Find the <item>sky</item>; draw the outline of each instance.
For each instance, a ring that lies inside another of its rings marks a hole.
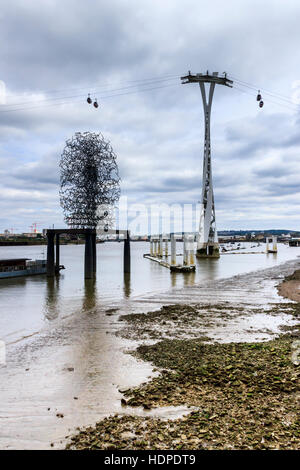
[[[0,181],[1,187],[0,210],[0,233],[7,229],[17,232],[30,231],[33,223],[37,223],[38,229],[64,226],[63,214],[59,201],[59,161],[66,141],[76,132],[101,132],[110,142],[117,156],[121,181],[121,191],[133,213],[137,204],[151,205],[196,204],[201,197],[204,126],[202,102],[198,84],[181,85],[180,77],[190,70],[194,73],[210,71],[226,72],[234,80],[234,88],[216,86],[213,104],[211,128],[212,168],[218,230],[241,229],[259,230],[276,229],[300,230],[300,103],[299,30],[300,4],[297,0],[236,1],[166,0],[99,0],[80,2],[73,0],[11,0],[0,0]],[[86,99],[87,93],[98,100],[99,109],[88,105]],[[257,89],[261,90],[265,107],[260,109],[256,100]]]

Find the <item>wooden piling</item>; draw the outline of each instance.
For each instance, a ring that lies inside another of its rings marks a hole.
[[[157,255],[157,241],[155,238],[153,242],[154,246],[153,251],[153,256],[156,257]]]
[[[165,257],[168,257],[168,238],[166,238],[165,243]]]
[[[194,245],[194,235],[191,235],[190,238],[190,244],[189,259],[189,263],[190,265],[194,265],[195,263]]]
[[[158,246],[158,255],[159,257],[163,257],[163,240],[162,235],[159,235]]]
[[[171,265],[176,265],[176,239],[174,234],[171,234]]]
[[[272,248],[274,253],[277,253],[277,238],[278,237],[274,236],[272,238],[272,246],[273,244]]]
[[[188,242],[187,235],[184,235],[183,240],[183,265],[186,266],[189,264],[189,259]]]

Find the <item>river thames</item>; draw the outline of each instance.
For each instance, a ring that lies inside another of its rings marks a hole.
[[[131,252],[132,264],[130,276],[123,276],[123,244],[109,242],[97,245],[97,279],[94,285],[90,282],[84,282],[84,245],[61,245],[61,263],[66,267],[54,281],[43,276],[35,276],[1,280],[0,287],[0,303],[1,307],[0,324],[0,339],[9,343],[20,339],[38,331],[60,317],[65,317],[74,314],[82,309],[87,310],[91,307],[108,308],[113,304],[147,293],[166,291],[173,287],[179,288],[188,285],[198,284],[204,281],[225,278],[259,269],[263,269],[294,258],[300,253],[299,249],[280,244],[277,255],[271,254],[242,254],[243,251],[247,252],[252,251],[260,252],[265,250],[265,244],[251,248],[254,244],[246,243],[242,245],[246,248],[235,254],[223,254],[219,260],[197,260],[196,273],[185,274],[175,273],[170,274],[169,270],[147,259],[143,259],[143,254],[149,252],[149,244],[142,242],[131,242]],[[0,247],[0,258],[9,258],[26,257],[34,259],[46,258],[46,246],[22,246],[20,247]],[[182,252],[181,243],[178,243],[178,253]],[[183,262],[179,255],[178,261]]]

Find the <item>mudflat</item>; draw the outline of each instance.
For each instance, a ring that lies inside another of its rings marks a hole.
[[[299,302],[300,302],[300,270],[296,270],[292,275],[288,276],[286,276],[283,282],[277,287],[278,289],[278,293],[283,297],[288,298],[294,301]]]
[[[122,403],[127,415],[110,416],[92,426],[81,430],[68,442],[67,449],[175,449],[190,450],[207,449],[299,449],[300,441],[299,402],[299,361],[295,349],[299,344],[299,302],[281,301],[250,305],[257,296],[256,290],[252,288],[260,277],[264,286],[274,274],[271,270],[247,276],[247,303],[237,305],[234,301],[219,302],[204,304],[179,304],[164,306],[158,310],[142,313],[122,315],[119,319],[125,326],[117,333],[124,337],[144,341],[134,350],[128,352],[136,358],[151,363],[159,375],[136,387],[120,391],[123,395]],[[249,340],[241,342],[238,335],[235,342],[217,342],[204,327],[210,322],[212,331],[221,323],[226,332],[230,321],[244,320],[237,324],[247,329],[246,320],[258,315],[269,317],[271,324],[286,316],[291,318],[290,324],[279,328],[276,334],[264,330],[272,339],[250,340],[257,335],[249,330]],[[191,411],[185,416],[174,419],[164,419],[147,416],[136,416],[134,409],[139,408],[146,410],[160,409],[172,406],[177,407],[185,405]],[[300,270],[286,277],[277,289],[281,296],[281,287],[289,285],[292,294],[300,282]],[[239,280],[234,278],[230,283],[236,291]]]

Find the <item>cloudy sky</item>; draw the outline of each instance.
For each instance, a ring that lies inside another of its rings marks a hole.
[[[63,215],[59,203],[59,160],[65,141],[78,131],[100,131],[111,143],[118,157],[122,195],[128,197],[129,204],[196,203],[200,199],[203,150],[203,111],[198,85],[181,85],[179,77],[188,72],[225,71],[236,80],[233,88],[217,87],[214,98],[212,118],[212,155],[217,224],[219,229],[264,229],[273,228],[300,229],[300,105],[299,29],[300,5],[299,0],[264,0],[229,0],[225,1],[179,0],[99,0],[80,2],[73,0],[0,0],[0,175],[1,179],[0,230],[28,231],[34,221],[39,228],[63,225]],[[85,103],[88,91],[101,104],[97,110]],[[265,106],[260,110],[255,98],[257,88],[261,88]]]

